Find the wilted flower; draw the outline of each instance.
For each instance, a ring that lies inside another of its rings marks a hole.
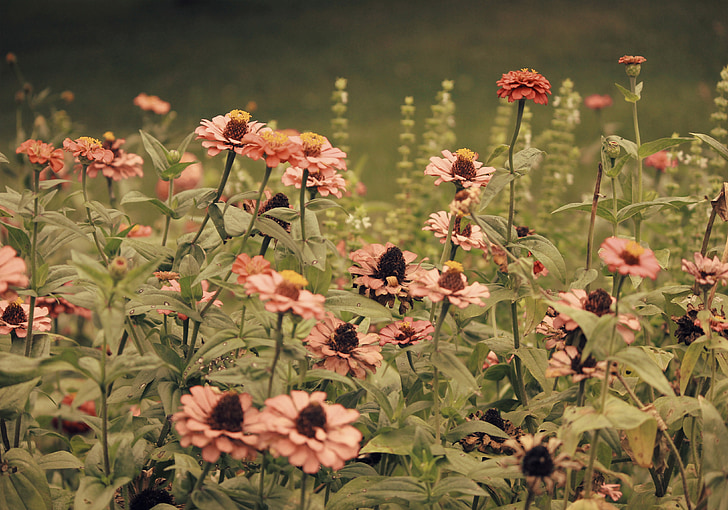
[[[71,152],[76,159],[81,163],[87,165],[94,163],[110,164],[114,158],[114,153],[110,150],[104,148],[102,143],[97,139],[89,137],[81,137],[75,140],[66,137],[63,143],[64,150]]]
[[[246,143],[243,139],[247,133],[254,133],[261,129],[265,124],[250,120],[251,116],[248,112],[236,109],[223,116],[221,115],[216,116],[211,120],[203,119],[200,126],[195,130],[196,139],[202,139],[202,146],[207,149],[208,156],[213,157],[225,150],[233,151],[239,154],[243,154],[243,149]]]
[[[590,109],[598,111],[599,110],[612,106],[613,101],[610,95],[604,95],[594,94],[589,96],[585,97],[583,101],[585,106]]]
[[[258,418],[258,412],[252,405],[252,398],[248,393],[221,392],[212,386],[192,386],[189,394],[181,396],[181,409],[172,417],[180,437],[180,445],[184,448],[191,446],[201,448],[203,460],[213,463],[217,461],[222,453],[226,453],[235,459],[254,458],[257,454],[256,448],[258,437],[248,433]]]
[[[171,107],[170,103],[163,100],[155,95],[148,95],[145,93],[141,93],[133,99],[133,104],[145,111],[151,111],[156,114],[163,115],[169,112]]]
[[[694,277],[697,284],[704,287],[711,287],[715,285],[719,282],[724,286],[728,281],[728,263],[722,263],[720,259],[716,256],[711,259],[703,255],[699,252],[695,252],[694,257],[695,263],[682,258],[682,270],[688,273]]]
[[[248,254],[244,253],[238,255],[232,265],[232,272],[238,274],[237,283],[241,284],[245,284],[249,276],[260,274],[271,274],[273,271],[270,262],[266,260],[262,255],[257,255],[251,258]]]
[[[160,504],[165,504],[174,506],[174,498],[168,491],[160,488],[150,487],[139,492],[130,499],[129,506],[129,510],[150,510]]]
[[[29,160],[32,164],[37,165],[37,170],[42,171],[49,168],[56,173],[60,172],[64,166],[64,156],[62,148],[56,149],[51,145],[38,140],[28,139],[15,149],[17,154],[26,154]]]
[[[461,229],[461,216],[456,216],[451,238],[452,243],[461,247],[464,251],[469,251],[473,248],[487,250],[486,238],[479,226],[475,224],[469,224]],[[446,242],[451,216],[450,212],[440,211],[435,213],[431,213],[429,218],[426,222],[426,226],[422,230],[432,231],[442,244]]]
[[[401,321],[397,321],[383,328],[379,332],[379,342],[381,346],[389,343],[404,347],[417,344],[421,341],[426,341],[432,339],[431,333],[434,333],[434,328],[430,321],[426,320],[415,320],[410,317],[404,317]]]
[[[125,143],[125,139],[117,138],[110,132],[105,132],[104,137],[103,148],[112,152],[113,158],[110,162],[101,162],[97,161],[90,164],[87,171],[88,176],[92,178],[96,176],[98,172],[102,172],[104,176],[113,180],[118,181],[132,177],[143,177],[143,160],[139,155],[132,153],[128,153],[120,147]]]
[[[26,274],[26,262],[21,258],[16,256],[15,250],[9,246],[2,246],[0,249],[0,297],[6,298],[10,296],[9,290],[10,286],[19,287],[25,287],[30,283]]]
[[[544,436],[541,432],[534,435],[526,434],[516,439],[507,440],[504,444],[515,451],[512,459],[507,459],[505,463],[515,463],[520,465],[521,472],[525,475],[527,484],[530,491],[536,494],[541,494],[540,482],[544,482],[549,492],[553,491],[554,487],[562,485],[566,480],[565,469],[578,469],[582,465],[577,461],[571,460],[568,455],[563,453],[556,455],[556,451],[561,444],[561,440],[552,437],[544,444]]]
[[[157,271],[152,273],[159,282],[167,282],[180,279],[180,274],[176,272],[168,271]]]
[[[449,212],[458,216],[465,216],[475,212],[475,207],[480,201],[480,187],[469,187],[458,191],[449,205]]]
[[[678,327],[674,333],[679,342],[689,345],[706,333],[698,317],[698,312],[705,309],[703,303],[696,307],[689,303],[686,314],[680,317],[676,316],[671,316],[672,320],[677,323]],[[725,318],[723,313],[718,313],[717,309],[712,309],[709,321],[711,330],[728,339],[728,323]]]
[[[309,284],[307,280],[297,273],[290,270],[284,270],[279,273],[275,271],[248,276],[245,285],[247,295],[259,294],[259,298],[265,303],[265,310],[276,313],[282,313],[289,311],[306,319],[311,318],[321,319],[325,313],[324,308],[325,296],[318,294],[314,294],[303,288]]]
[[[634,241],[622,238],[612,237],[608,237],[601,245],[599,256],[608,266],[609,271],[617,271],[624,276],[628,274],[641,277],[648,277],[655,280],[660,270],[660,266],[654,254],[651,250],[644,248]]]
[[[562,350],[558,350],[553,352],[545,372],[547,378],[572,375],[572,382],[579,382],[586,379],[595,377],[601,379],[605,377],[607,363],[604,361],[597,362],[591,355],[583,360],[581,352],[575,345],[568,345]]]
[[[473,303],[484,308],[485,304],[482,300],[490,296],[488,287],[478,282],[467,285],[467,279],[463,273],[462,265],[452,260],[445,263],[448,269],[441,274],[436,268],[426,272],[417,280],[412,283],[410,290],[411,295],[415,297],[428,297],[434,302],[438,302],[446,298],[452,304],[460,308],[465,308]]]
[[[448,150],[442,150],[443,157],[434,156],[430,158],[430,162],[424,170],[425,175],[437,176],[437,178],[434,184],[439,186],[443,182],[453,182],[458,188],[479,187],[486,186],[490,181],[492,175],[495,171],[495,167],[483,167],[483,163],[477,160],[478,154],[466,148],[462,148],[452,153]]]
[[[376,373],[376,368],[381,366],[382,358],[378,335],[374,333],[364,334],[357,332],[355,325],[343,321],[337,318],[331,312],[326,312],[325,318],[314,327],[305,341],[307,349],[315,356],[323,359],[315,366],[346,375],[350,374],[360,379],[365,379],[367,370]]]
[[[664,172],[667,167],[677,167],[678,160],[671,158],[669,153],[666,149],[655,153],[645,158],[644,161],[645,166],[653,167],[660,172]]]
[[[325,403],[326,393],[322,392],[307,393],[303,391],[293,390],[290,395],[280,395],[266,400],[259,419],[252,429],[260,437],[260,448],[267,448],[276,457],[282,456],[287,457],[290,464],[301,467],[305,473],[316,474],[322,465],[337,470],[344,468],[345,461],[355,458],[359,451],[362,434],[350,424],[360,416],[358,411],[346,408],[339,404],[329,404]]]
[[[494,436],[481,432],[477,432],[464,437],[459,442],[465,452],[470,452],[476,449],[480,452],[486,454],[501,454],[512,455],[516,450],[504,444],[507,438]],[[467,417],[466,421],[480,420],[495,426],[504,432],[511,439],[516,439],[524,434],[521,428],[516,426],[510,421],[502,418],[498,409],[490,408],[484,412],[479,410]]]
[[[507,98],[509,102],[524,99],[524,100],[531,99],[536,103],[546,105],[548,102],[547,94],[551,95],[551,84],[544,76],[532,69],[524,68],[518,71],[513,71],[502,75],[502,78],[495,83],[501,88],[497,92],[498,98]]]
[[[11,302],[4,300],[0,301],[0,334],[8,334],[12,333],[21,338],[27,337],[30,305],[22,303],[22,300],[18,299]],[[33,332],[51,331],[51,318],[48,316],[49,312],[47,308],[39,307],[34,307],[33,326]]]

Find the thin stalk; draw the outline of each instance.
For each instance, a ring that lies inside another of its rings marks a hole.
[[[267,397],[270,398],[272,393],[273,379],[274,381],[276,366],[278,361],[281,353],[283,340],[282,325],[284,314],[279,312],[276,327],[275,335],[275,339],[276,343],[274,356],[271,367],[271,373],[268,385],[267,392]]]
[[[196,235],[190,244],[195,244],[201,235],[209,219],[209,208],[214,206],[219,201],[221,197],[230,174],[231,170],[236,154],[234,150],[229,150],[228,152],[224,170],[219,184],[217,190],[215,198],[210,205]]]
[[[701,252],[700,250],[701,255],[705,256],[706,255],[710,237],[715,218],[717,214],[716,208],[713,207],[707,224],[706,229],[701,247]]]
[[[447,260],[453,260],[452,257],[448,258],[449,254],[452,250],[450,246],[456,218],[456,214],[451,214],[447,234],[443,248],[442,254],[440,260],[440,264],[441,268]]]
[[[438,444],[441,440],[440,427],[440,407],[439,384],[439,371],[436,365],[433,368],[433,413],[435,420],[435,439]],[[447,315],[450,304],[446,298],[442,304],[441,312],[438,318],[433,335],[433,352],[435,353],[439,352],[439,340],[441,328]]]
[[[305,194],[307,186],[306,187],[309,174],[308,168],[303,170],[300,194],[300,225],[301,231],[302,243],[305,247],[306,240],[305,225]]]
[[[105,264],[108,264],[108,259],[97,237],[95,226],[92,219],[90,209],[88,206],[89,200],[87,190],[87,172],[88,164],[82,164],[82,190],[84,201],[84,208],[86,211],[88,222],[92,229],[92,236],[96,248],[98,252]]]
[[[113,187],[113,182],[112,178],[108,177],[106,177],[109,199],[110,207],[115,209],[116,205],[116,198],[115,193]]]
[[[506,244],[509,244],[511,240],[511,230],[513,225],[515,194],[515,170],[513,160],[513,155],[514,149],[519,133],[526,99],[520,99],[518,103],[516,122],[514,132],[509,149],[508,154],[510,170],[510,173],[513,178],[510,183],[509,209],[506,236]]]
[[[7,427],[6,423],[4,419],[0,418],[0,437],[2,441],[3,446],[6,452],[11,448],[8,433]]]
[[[265,508],[264,499],[264,477],[267,458],[265,452],[262,452],[262,458],[260,468],[260,475],[258,489],[258,494],[260,505],[261,510]]]
[[[201,321],[193,321],[193,328],[187,353],[186,357],[186,361],[187,365],[191,362],[195,352],[196,341],[199,331],[201,325]]]
[[[535,498],[535,494],[529,488],[527,498],[524,504],[524,510],[529,510],[529,509]]]
[[[639,203],[643,201],[643,170],[642,159],[638,157],[637,160],[638,171],[637,182],[637,190],[636,201],[634,198],[634,190],[633,193],[633,203]],[[638,120],[637,107],[637,103],[636,101],[632,103],[632,109],[633,123],[635,134],[635,141],[638,152],[641,145],[641,139]],[[635,230],[635,240],[638,244],[640,241],[640,229],[641,221],[639,215],[634,218]],[[636,77],[630,76],[630,89],[633,94],[636,93]]]
[[[589,226],[587,243],[586,266],[587,271],[591,268],[594,233],[597,211],[603,169],[601,163],[599,163],[596,181],[594,190],[591,213]],[[589,293],[589,287],[587,286],[585,290]]]
[[[126,323],[128,327],[128,331],[130,331],[133,342],[135,347],[140,355],[144,355],[144,351],[141,342],[138,337],[136,330],[130,318],[128,316],[126,319]],[[120,344],[120,348],[122,347]],[[121,352],[118,353],[121,354]]]
[[[196,481],[194,488],[191,492],[194,492],[200,489],[202,486],[213,465],[214,464],[206,461],[201,474]]]
[[[590,449],[590,454],[587,469],[584,476],[584,482],[585,486],[584,491],[584,495],[586,498],[590,498],[592,492],[593,478],[593,469],[596,456],[600,433],[600,429],[595,429],[592,434],[592,439]]]
[[[516,382],[515,380],[514,391],[518,399],[523,405],[525,407],[527,407],[528,403],[523,377],[521,361],[517,353],[513,358],[513,363]],[[516,301],[512,301],[510,305],[512,328],[514,343],[514,349],[518,350],[520,346],[520,338],[519,333],[517,303]]]
[[[306,485],[306,481],[307,475],[305,471],[302,471],[301,482],[301,489],[300,502],[299,509],[301,510],[305,510],[306,506],[305,505]]]
[[[245,246],[253,231],[258,215],[263,194],[272,171],[271,167],[266,166],[264,176],[258,191],[258,195],[255,204],[254,210],[249,224],[243,237],[239,251],[239,253],[242,253]]]
[[[613,214],[616,221],[612,224],[613,228],[613,236],[617,237],[617,232],[618,224],[616,220],[618,213],[617,187],[616,186],[616,177],[612,177],[611,180],[612,191],[613,199],[612,203],[613,207]]]
[[[102,344],[101,361],[100,365],[101,383],[100,387],[101,393],[101,425],[102,431],[100,440],[102,448],[104,472],[105,476],[109,476],[111,471],[110,466],[108,447],[108,418],[107,387],[105,378],[106,376],[106,371],[107,343],[105,337]]]
[[[163,247],[166,246],[171,220],[171,216],[167,214],[165,221],[165,225],[163,234],[162,245]],[[174,179],[170,179],[169,183],[167,205],[171,210],[172,206],[172,199],[174,187]]]

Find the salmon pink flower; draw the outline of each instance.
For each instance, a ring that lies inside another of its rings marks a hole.
[[[195,189],[199,184],[202,179],[203,172],[203,168],[193,153],[185,152],[180,159],[181,163],[193,163],[184,168],[181,174],[174,180],[173,189],[174,194],[184,191]],[[158,198],[163,201],[168,200],[169,182],[161,179],[157,183],[155,190]]]
[[[628,274],[641,277],[648,277],[655,280],[660,270],[660,266],[654,254],[651,250],[644,248],[634,241],[622,238],[613,237],[609,237],[602,244],[600,248],[599,256],[608,266],[609,271],[617,271],[624,276]]]
[[[724,286],[728,281],[728,263],[722,263],[716,255],[711,259],[703,255],[699,252],[695,252],[694,257],[695,263],[682,258],[682,270],[693,276],[697,284],[703,287],[711,287],[715,285],[719,282]]]
[[[127,238],[136,238],[147,237],[151,236],[153,230],[151,226],[147,226],[138,224],[135,224],[127,234]],[[130,227],[122,222],[119,227],[122,231]]]
[[[582,359],[581,351],[575,345],[568,345],[562,350],[553,351],[544,375],[548,378],[558,377],[572,375],[572,382],[578,382],[590,378],[596,378],[603,379],[606,372],[606,361],[598,361],[590,355],[586,359]]]
[[[482,367],[482,370],[485,370],[490,367],[499,364],[499,360],[497,354],[493,351],[492,350],[488,352],[488,353]]]
[[[54,416],[51,422],[54,428],[63,430],[67,435],[71,436],[85,433],[92,429],[84,422],[78,419],[74,419],[76,416],[71,417],[72,414],[78,415],[79,410],[83,414],[96,417],[96,411],[95,402],[92,400],[87,401],[74,408],[72,406],[75,399],[76,393],[69,393],[63,397],[59,411],[59,416]]]
[[[378,335],[374,333],[364,334],[357,332],[355,325],[343,321],[337,318],[331,312],[326,312],[325,318],[315,326],[305,341],[307,349],[315,356],[323,359],[316,364],[316,368],[323,368],[344,375],[350,374],[359,379],[366,379],[367,370],[376,373],[376,368],[381,366],[382,358]]]
[[[112,151],[104,148],[102,143],[97,139],[89,137],[81,137],[73,141],[67,137],[63,143],[64,150],[73,154],[77,161],[85,165],[89,165],[93,163],[100,163],[108,165],[113,161],[114,155]]]
[[[642,63],[646,62],[647,59],[642,56],[637,56],[625,55],[619,58],[618,63],[628,65],[638,65]]]
[[[518,71],[512,71],[503,75],[496,83],[500,88],[497,92],[498,98],[507,98],[509,102],[531,99],[536,103],[546,105],[548,102],[547,94],[551,95],[551,84],[544,76],[532,69],[524,68]]]
[[[248,434],[258,420],[259,413],[252,405],[252,397],[246,393],[222,392],[211,386],[192,386],[189,394],[181,396],[181,409],[172,417],[180,437],[180,445],[185,448],[192,446],[201,448],[203,461],[215,463],[223,452],[238,460],[254,458],[257,454],[256,446],[258,440],[257,436]]]
[[[305,132],[298,136],[291,136],[289,139],[300,146],[303,157],[298,160],[295,166],[304,169],[308,169],[311,174],[327,169],[342,170],[346,170],[346,153],[337,148],[333,147],[327,138],[321,135],[311,132]]]
[[[38,140],[29,139],[22,143],[16,150],[16,154],[26,154],[29,160],[32,164],[36,165],[38,170],[42,171],[49,168],[55,173],[60,172],[64,166],[64,155],[62,149],[56,149],[51,145]]]
[[[472,187],[483,187],[487,185],[495,171],[495,167],[483,167],[483,163],[477,160],[478,154],[466,148],[458,149],[454,154],[447,150],[442,150],[443,157],[434,156],[430,158],[430,162],[424,170],[424,174],[438,177],[434,184],[438,186],[443,182],[453,182],[458,189]]]
[[[486,251],[490,243],[486,243],[486,239],[480,227],[475,224],[469,224],[461,229],[461,216],[456,216],[451,238],[452,243],[461,247],[467,252],[474,248]],[[426,221],[426,225],[422,230],[432,231],[443,245],[446,241],[447,235],[451,218],[451,214],[445,211],[440,211],[435,213],[430,214],[430,218]]]
[[[204,279],[200,284],[202,288],[202,298],[198,303],[205,303],[210,301],[215,296],[216,292],[208,292],[209,283]],[[168,285],[162,286],[160,290],[167,291],[181,292],[181,287],[179,282],[175,279],[166,280],[170,284]],[[175,312],[171,310],[158,309],[158,313],[169,315]],[[187,320],[188,316],[184,314],[178,313],[178,317],[182,320]],[[217,299],[213,303],[214,306],[221,307],[223,303]]]
[[[584,98],[584,105],[588,108],[597,111],[601,110],[608,107],[612,106],[613,101],[610,95],[605,95],[593,94]]]
[[[314,474],[323,466],[338,470],[344,467],[346,461],[355,458],[359,453],[362,434],[351,424],[360,417],[358,411],[346,408],[339,404],[329,404],[325,402],[326,392],[314,392],[310,394],[303,391],[293,390],[290,395],[280,395],[267,399],[258,419],[250,429],[260,437],[259,449],[267,448],[275,457],[286,456],[290,464],[300,467],[305,473]]]
[[[297,273],[290,270],[278,272],[262,273],[248,276],[245,285],[247,295],[259,294],[259,298],[264,301],[266,310],[275,313],[283,313],[289,311],[306,319],[311,318],[322,319],[325,313],[324,307],[325,297],[319,294],[314,294],[303,288],[309,284],[307,280]]]
[[[243,254],[237,256],[232,266],[232,272],[238,274],[237,283],[244,284],[250,276],[260,274],[272,274],[271,264],[262,255],[257,255],[251,258],[248,254],[243,253]]]
[[[163,115],[169,112],[171,107],[170,103],[163,100],[155,95],[148,95],[145,93],[141,93],[133,99],[133,104],[145,111],[151,111],[156,114]]]
[[[403,347],[416,344],[422,341],[428,341],[432,339],[431,333],[434,333],[434,328],[430,321],[426,320],[415,320],[410,317],[404,317],[401,321],[397,321],[385,327],[379,331],[379,342],[381,347],[387,344],[394,344]]]
[[[393,244],[389,242],[385,245],[375,243],[367,245],[360,249],[350,253],[350,257],[354,265],[348,268],[349,273],[354,277],[354,287],[359,287],[359,293],[390,307],[394,306],[395,298],[399,298],[402,308],[412,304],[409,294],[409,287],[413,280],[423,271],[419,264],[412,263],[418,258],[415,253],[401,250]]]
[[[242,154],[247,156],[254,160],[265,158],[266,165],[270,168],[274,168],[285,162],[289,162],[294,166],[300,164],[303,157],[303,148],[301,144],[295,142],[285,133],[281,131],[276,131],[266,127],[256,132],[246,134],[242,140],[247,144],[243,147]]]
[[[29,280],[26,274],[26,262],[21,258],[16,256],[16,252],[11,246],[2,246],[0,249],[0,297],[8,297],[12,294],[9,291],[10,286],[19,287],[25,287],[29,284]]]
[[[62,296],[45,296],[36,298],[36,306],[46,308],[48,311],[49,315],[53,320],[63,314],[77,316],[89,320],[92,318],[92,312],[88,309],[74,304],[70,302]]]
[[[448,269],[441,274],[437,268],[424,272],[420,279],[413,282],[410,288],[411,295],[415,297],[429,297],[434,303],[446,299],[452,304],[461,309],[473,304],[484,307],[485,303],[481,300],[490,296],[488,287],[478,282],[467,285],[467,280],[464,274],[462,265],[451,260],[445,263]]]
[[[677,167],[677,159],[671,158],[667,150],[661,150],[645,158],[644,161],[645,166],[653,167],[660,172],[665,172],[667,167]]]
[[[112,152],[114,158],[109,162],[94,162],[90,164],[87,171],[89,177],[94,178],[100,171],[106,177],[115,181],[137,176],[143,177],[143,161],[142,157],[136,154],[127,152],[120,147],[125,143],[125,139],[115,138],[112,132],[105,132],[104,137],[103,148]]]
[[[207,149],[208,156],[213,157],[225,150],[233,151],[239,154],[243,154],[243,149],[246,143],[243,139],[247,133],[254,133],[262,128],[264,124],[250,120],[251,116],[247,111],[236,109],[223,116],[219,115],[210,120],[203,119],[200,126],[195,130],[196,139],[202,139],[202,146]]]
[[[22,300],[18,299],[11,302],[4,300],[0,301],[0,334],[14,334],[21,339],[27,337],[30,305],[22,303]],[[33,328],[34,332],[50,331],[51,327],[51,320],[48,309],[36,306],[34,309]]]
[[[331,195],[341,198],[346,187],[346,182],[342,176],[333,168],[320,169],[309,169],[309,173],[306,184],[307,189],[314,189],[323,197]],[[281,179],[283,184],[287,186],[295,186],[296,189],[300,189],[302,184],[304,170],[302,168],[293,166],[286,169]]]

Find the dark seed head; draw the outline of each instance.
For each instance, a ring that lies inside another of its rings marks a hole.
[[[142,491],[132,498],[129,506],[130,510],[150,510],[157,505],[164,503],[172,505],[174,504],[174,499],[171,494],[166,491],[161,489],[150,488]]]
[[[443,288],[451,291],[456,292],[465,288],[461,275],[459,271],[452,270],[448,270],[440,276],[438,281],[438,285]]]
[[[218,402],[212,411],[208,420],[208,425],[214,430],[223,430],[231,432],[238,432],[242,431],[244,415],[238,394],[232,393],[226,393]]]
[[[333,334],[331,336],[331,346],[338,352],[345,354],[349,354],[358,347],[358,338],[355,326],[349,323],[344,323],[337,327]]]
[[[28,320],[27,316],[21,305],[17,302],[11,302],[5,309],[2,314],[2,320],[8,324],[16,325],[20,325]]]
[[[587,300],[584,304],[584,309],[593,313],[600,317],[610,312],[612,302],[612,298],[604,289],[598,289],[593,291],[587,296]]]
[[[396,277],[397,283],[401,284],[405,280],[406,272],[406,263],[402,252],[397,246],[392,246],[385,251],[385,253],[380,256],[376,272],[374,273],[374,277],[382,280],[386,280],[390,277]]]
[[[545,446],[540,445],[534,447],[525,453],[522,463],[522,471],[525,476],[546,477],[552,474],[554,470],[554,464],[550,453]]]
[[[310,438],[315,438],[315,428],[324,428],[326,421],[326,416],[322,406],[317,403],[312,403],[300,411],[295,421],[296,429],[300,434]]]

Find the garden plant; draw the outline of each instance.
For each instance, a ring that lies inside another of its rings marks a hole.
[[[725,314],[728,280],[727,67],[716,71],[714,130],[642,141],[638,105],[650,88],[639,77],[646,58],[626,55],[613,61],[627,72],[610,96],[581,96],[571,79],[555,84],[530,67],[508,71],[484,93],[501,102],[480,147],[459,147],[454,134],[454,81],[444,80],[424,126],[415,121],[415,101],[407,96],[401,107],[400,160],[391,175],[399,190],[393,203],[370,201],[360,177],[362,163],[350,154],[347,79],[334,81],[331,132],[324,135],[255,118],[255,103],[212,113],[197,126],[182,126],[165,100],[142,93],[133,102],[145,116],[137,133],[85,133],[61,110],[71,93],[38,92],[20,80],[15,153],[0,154],[4,185],[0,195],[0,509],[251,509],[710,509],[728,509],[728,320]],[[603,115],[616,100],[632,107],[623,132],[602,132],[588,148],[574,145],[580,115]],[[577,202],[569,198],[574,174],[585,154],[593,188]],[[531,120],[538,115],[549,119],[548,128],[534,134]],[[140,185],[144,173],[159,177],[155,190]],[[18,58],[8,53],[6,62],[21,76]]]

